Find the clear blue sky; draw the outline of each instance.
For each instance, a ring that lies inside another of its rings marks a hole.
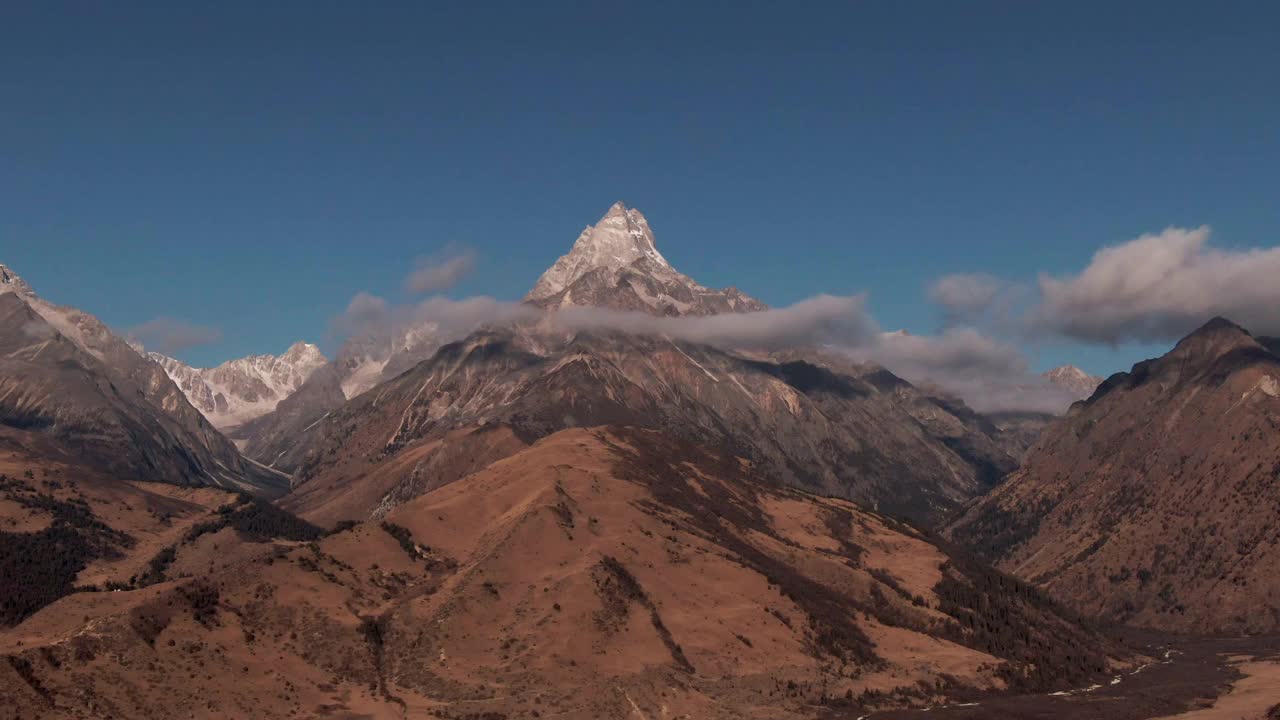
[[[322,340],[328,320],[360,289],[394,297],[412,260],[452,242],[476,249],[481,263],[453,293],[515,299],[617,198],[644,210],[672,264],[706,284],[735,286],[782,306],[816,293],[869,292],[872,311],[885,327],[930,333],[939,321],[923,290],[939,274],[972,270],[1019,278],[1080,270],[1097,247],[1174,225],[1212,224],[1219,246],[1274,244],[1280,223],[1280,5],[1273,3],[908,2],[774,3],[206,3],[180,11],[171,3],[47,3],[7,5],[0,34],[0,255],[49,299],[80,306],[121,328],[164,315],[222,328],[224,341],[183,354],[200,365],[252,352],[280,352],[295,338]],[[1150,353],[1151,348],[1060,345],[1038,350],[1038,367],[1070,361],[1107,373]]]

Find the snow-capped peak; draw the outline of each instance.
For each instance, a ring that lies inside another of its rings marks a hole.
[[[620,201],[611,206],[603,217],[593,226],[587,226],[578,237],[569,253],[563,256],[541,277],[527,297],[531,300],[547,298],[562,292],[586,273],[599,268],[615,272],[634,263],[642,258],[647,258],[663,268],[672,268],[666,259],[658,252],[653,234],[644,216],[639,210],[628,208]]]
[[[596,224],[585,228],[574,243],[569,253],[559,258],[539,279],[524,300],[542,307],[555,310],[570,305],[605,307],[664,315],[706,315],[724,312],[747,312],[764,309],[764,305],[735,289],[716,290],[707,288],[675,270],[657,249],[654,235],[644,214],[617,201]]]

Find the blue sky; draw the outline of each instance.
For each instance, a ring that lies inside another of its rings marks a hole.
[[[1212,225],[1214,245],[1229,249],[1274,246],[1280,224],[1280,6],[1266,3],[715,3],[264,3],[225,3],[179,10],[171,4],[35,3],[7,8],[0,36],[0,256],[49,299],[81,307],[122,328],[162,315],[221,329],[222,341],[180,353],[203,365],[252,352],[280,352],[295,338],[323,341],[329,321],[360,290],[395,298],[414,259],[455,243],[476,250],[478,268],[449,294],[518,299],[588,223],[619,198],[645,212],[669,261],[706,285],[734,285],[776,306],[818,294],[868,292],[870,308],[883,327],[933,333],[941,315],[925,298],[930,282],[950,272],[982,272],[1017,280],[1080,272],[1096,249],[1175,226]],[[1161,344],[1052,342],[1027,346],[1038,369],[1070,361],[1104,375],[1153,353]]]

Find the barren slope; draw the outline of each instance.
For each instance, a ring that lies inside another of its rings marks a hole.
[[[1000,567],[1038,584],[1084,613],[1157,628],[1207,632],[1267,632],[1280,627],[1280,448],[1280,359],[1238,327],[1219,318],[1182,340],[1169,354],[1109,378],[1093,397],[1048,430],[1017,473],[970,509],[952,527],[949,534],[997,562]]]
[[[1108,647],[1058,614],[1030,588],[950,555],[911,529],[851,505],[762,484],[738,458],[712,455],[651,432],[589,430],[562,431],[478,473],[401,505],[387,516],[307,543],[308,530],[244,505],[188,530],[156,564],[158,572],[122,592],[79,593],[59,600],[0,635],[0,709],[45,717],[394,717],[411,716],[464,717],[813,717],[823,708],[930,703],[968,689],[1076,684],[1109,665]]]

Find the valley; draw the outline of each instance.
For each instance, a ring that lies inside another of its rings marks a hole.
[[[1220,317],[1200,326],[1167,353],[1104,380],[1067,365],[1009,384],[1015,397],[1069,401],[1062,414],[1020,408],[980,412],[942,385],[912,382],[857,353],[819,342],[781,345],[736,330],[742,322],[791,323],[738,289],[708,289],[668,264],[641,212],[617,202],[542,276],[520,305],[462,332],[414,313],[347,338],[330,361],[311,343],[200,369],[125,340],[87,312],[46,302],[7,266],[0,270],[0,720],[31,718],[649,718],[901,719],[906,718],[1272,719],[1280,664],[1276,595],[1277,343]],[[874,344],[908,337],[876,330]]]

